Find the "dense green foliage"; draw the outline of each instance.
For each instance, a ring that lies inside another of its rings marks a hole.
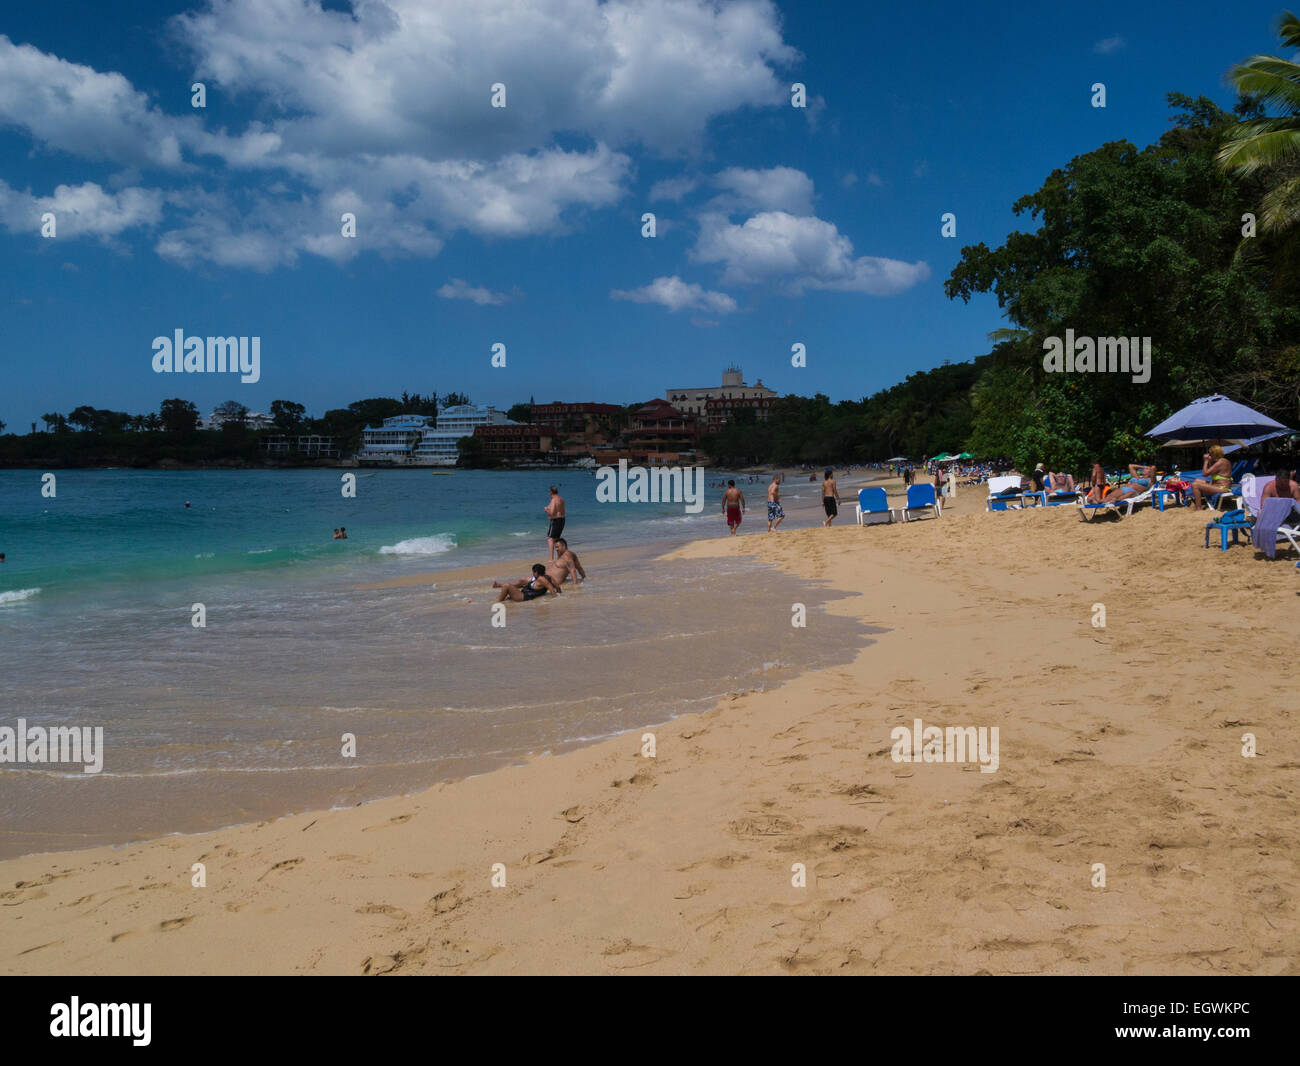
[[[1228,176],[1216,164],[1217,151],[1238,120],[1208,100],[1170,96],[1179,113],[1171,130],[1143,151],[1126,142],[1111,142],[1051,173],[1040,190],[1017,201],[1014,210],[1040,221],[1036,232],[1014,232],[995,250],[981,244],[967,247],[944,287],[951,299],[992,291],[1017,332],[997,345],[971,396],[974,415],[968,449],[981,454],[1006,454],[1019,465],[1044,460],[1050,469],[1082,469],[1095,454],[1108,463],[1132,461],[1155,450],[1142,433],[1196,396],[1219,391],[1293,425],[1300,410],[1300,313],[1293,290],[1279,283],[1275,263],[1278,241],[1251,256],[1237,255],[1245,215],[1261,194],[1257,182]],[[1153,350],[1150,381],[1142,384],[1121,373],[1049,373],[1043,368],[1044,339],[1063,336],[1067,329],[1088,337],[1151,337]]]
[[[861,401],[844,401],[834,405],[823,393],[810,399],[791,395],[774,401],[768,422],[757,421],[752,409],[743,409],[717,433],[705,438],[701,446],[712,459],[726,463],[833,464],[870,461],[901,455],[917,458],[960,447],[970,434],[972,425],[971,389],[989,357],[971,363],[949,364],[911,375],[901,383]]]

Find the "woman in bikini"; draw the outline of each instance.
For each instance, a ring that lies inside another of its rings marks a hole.
[[[1208,506],[1208,497],[1229,491],[1231,484],[1231,462],[1224,457],[1223,448],[1214,444],[1203,457],[1202,478],[1193,482],[1191,488],[1195,509],[1203,510]]]
[[[1109,487],[1106,480],[1106,474],[1099,460],[1094,459],[1092,466],[1088,492],[1086,498],[1088,502],[1093,503],[1105,502]]]
[[[1131,478],[1131,483],[1139,485],[1145,490],[1151,488],[1155,481],[1156,473],[1156,466],[1144,466],[1137,464],[1129,464],[1129,470]]]

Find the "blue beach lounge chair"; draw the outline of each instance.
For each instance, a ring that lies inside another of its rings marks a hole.
[[[858,499],[856,514],[859,525],[892,523],[895,511],[889,506],[885,489],[878,487],[860,489]]]
[[[939,517],[941,513],[941,506],[936,496],[934,485],[930,484],[915,484],[908,487],[906,505],[901,510],[904,522],[912,520],[911,516],[913,511],[923,512],[932,510],[935,517]]]

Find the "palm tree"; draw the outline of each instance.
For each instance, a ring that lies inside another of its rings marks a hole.
[[[1217,156],[1219,164],[1225,171],[1245,177],[1259,174],[1268,180],[1269,187],[1261,202],[1260,225],[1264,232],[1280,233],[1300,223],[1300,63],[1279,57],[1256,55],[1235,66],[1228,76],[1240,94],[1252,97],[1261,104],[1275,106],[1282,112],[1280,116],[1255,118],[1240,123],[1224,143]],[[1279,26],[1279,36],[1283,45],[1289,48],[1300,48],[1300,18],[1288,11],[1284,13]]]

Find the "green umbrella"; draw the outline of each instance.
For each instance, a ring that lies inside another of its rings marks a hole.
[[[931,458],[926,462],[935,462],[947,460],[949,457],[949,453],[943,452]]]

